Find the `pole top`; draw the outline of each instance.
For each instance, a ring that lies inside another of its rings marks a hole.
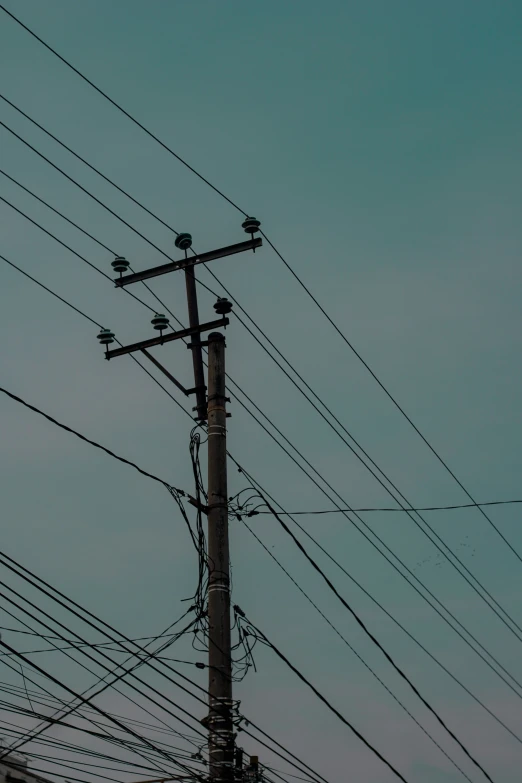
[[[222,341],[223,342],[225,341],[225,337],[222,333],[218,332],[211,332],[208,337],[208,341],[211,342],[218,342]]]

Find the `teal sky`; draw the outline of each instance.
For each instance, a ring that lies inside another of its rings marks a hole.
[[[4,0],[5,5],[246,211],[260,219],[267,234],[468,489],[480,501],[521,498],[521,257],[522,4],[505,0],[282,1],[143,0]],[[3,550],[133,637],[157,633],[187,607],[179,602],[194,590],[196,562],[179,512],[166,492],[5,398],[0,400]],[[104,363],[95,328],[4,264],[0,268],[0,323],[4,333],[1,385],[177,486],[192,491],[188,418],[128,359]],[[240,214],[141,132],[11,20],[0,14],[1,92],[179,231],[191,231],[198,251],[243,240]],[[467,502],[463,494],[272,252],[267,246],[257,254],[214,261],[212,269],[411,502],[422,507]],[[234,600],[342,712],[412,782],[447,783],[463,780],[316,613],[238,521],[231,524]],[[516,732],[522,708],[514,696],[341,515],[302,517],[303,524],[395,617]],[[236,691],[245,712],[331,781],[389,782],[393,776],[266,650],[259,651],[258,667]],[[236,321],[227,330],[228,372],[352,507],[390,506],[392,501]],[[445,675],[318,551],[310,549],[338,588],[496,782],[519,781],[521,746]],[[130,343],[152,333],[147,312],[2,203],[0,252]],[[509,671],[522,682],[519,643],[404,515],[365,515],[365,520]],[[161,263],[162,256],[74,187],[5,130],[0,128],[1,167],[139,268]],[[252,519],[254,529],[361,655],[475,782],[482,776],[443,733],[269,516]],[[478,510],[426,514],[431,525],[520,625],[521,566]],[[231,405],[230,452],[289,510],[326,509],[332,506],[236,402]],[[2,120],[168,253],[174,252],[172,235],[2,103]],[[108,273],[112,256],[2,177],[2,195]],[[487,513],[522,554],[519,505],[493,508]],[[154,289],[185,321],[184,282],[173,274],[154,283]],[[189,353],[178,344],[161,349],[162,360],[181,381],[191,386]],[[200,313],[209,320],[214,298],[201,291]],[[230,472],[230,495],[244,488],[239,474]],[[57,660],[47,655],[46,664],[59,673]],[[179,700],[202,718],[200,706]],[[124,709],[113,696],[102,704]],[[263,759],[264,748],[244,745]]]

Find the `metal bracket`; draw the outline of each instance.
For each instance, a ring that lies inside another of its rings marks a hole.
[[[163,265],[151,268],[140,272],[128,274],[114,280],[116,287],[123,287],[132,283],[141,281],[177,270],[189,268],[202,263],[206,263],[212,260],[232,255],[250,250],[254,250],[262,245],[262,239],[259,237],[247,241],[193,256],[194,257],[171,262]]]
[[[208,506],[206,506],[200,503],[194,498],[191,496],[187,494],[188,502],[203,513],[208,515]]]
[[[230,322],[226,317],[218,320],[201,324],[196,327],[173,332],[168,334],[108,351],[105,358],[108,359],[118,356],[123,355],[147,348],[176,340],[182,339],[193,334],[198,334],[202,331],[209,331],[213,329],[226,326]],[[195,344],[189,344],[190,347]]]

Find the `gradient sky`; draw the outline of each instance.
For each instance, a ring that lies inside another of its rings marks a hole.
[[[520,498],[521,252],[522,5],[504,0],[297,1],[133,0],[4,0],[6,6],[248,212],[260,218],[266,232],[410,416],[478,501]],[[156,634],[182,612],[194,587],[196,565],[184,524],[167,491],[57,429],[7,398],[0,399],[3,550],[130,635]],[[94,328],[6,265],[1,265],[2,386],[179,487],[192,490],[188,418],[128,359],[104,363]],[[4,14],[0,16],[1,92],[178,230],[192,232],[197,250],[242,240],[241,215],[127,120]],[[462,503],[467,499],[268,247],[256,254],[212,262],[214,271],[356,438],[416,506]],[[316,613],[239,522],[231,524],[234,601],[411,781],[450,783],[463,779]],[[341,515],[302,517],[302,524],[397,618],[515,731],[520,725],[520,704],[514,696]],[[245,711],[331,780],[388,783],[393,777],[267,649],[257,656],[258,670],[236,689]],[[392,506],[391,500],[236,321],[227,332],[229,373],[352,507]],[[321,553],[311,549],[336,586],[495,779],[507,783],[520,780],[521,746],[456,686]],[[152,333],[147,312],[2,203],[0,252],[129,342]],[[516,678],[522,678],[518,642],[404,514],[364,515],[364,519]],[[139,268],[162,262],[161,256],[1,128],[1,167]],[[361,655],[472,778],[484,779],[436,724],[269,516],[252,519],[256,531]],[[426,514],[428,521],[520,625],[520,563],[477,510]],[[325,509],[333,507],[236,402],[229,427],[230,451],[287,510]],[[173,236],[2,103],[2,119],[168,253],[173,251]],[[113,257],[2,177],[2,195],[108,273]],[[487,512],[503,533],[522,554],[519,505]],[[185,321],[184,282],[174,274],[155,283],[155,289]],[[160,351],[170,371],[190,386],[190,356],[177,343]],[[213,297],[201,292],[200,311],[205,320],[212,314]],[[232,471],[230,495],[245,487]]]

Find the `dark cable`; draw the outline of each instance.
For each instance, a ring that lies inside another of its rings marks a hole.
[[[470,570],[426,521],[417,513],[422,522],[442,545],[447,552],[442,549],[436,541],[432,539],[411,515],[410,509],[406,509],[385,484],[364,461],[361,457],[304,391],[281,365],[240,317],[236,315],[238,319],[256,341],[270,357],[293,384],[303,395],[325,421],[345,444],[395,501],[398,502],[414,523],[428,538],[469,585],[490,607],[498,617],[520,642],[522,639],[483,595],[479,592],[477,588],[448,556],[448,551],[458,564],[465,570],[481,589],[497,606],[521,633],[522,629]],[[412,509],[412,505],[345,427],[307,383],[248,314],[208,267],[204,265],[213,278],[219,283],[261,334],[277,352],[327,411],[342,428],[361,451],[381,474],[384,478]],[[170,257],[127,222],[123,220],[112,210],[54,164],[20,136],[3,123],[0,123],[9,131],[73,183],[148,243],[171,261]],[[144,285],[164,307],[164,305],[148,285]],[[25,188],[32,195],[43,203],[49,205],[33,193]],[[203,286],[216,295],[208,286],[198,281]],[[72,223],[78,228],[77,224]]]
[[[419,590],[376,545],[356,524],[356,527],[368,541],[416,591],[463,640],[514,692],[517,696],[521,696],[507,680],[492,667],[491,663],[484,658],[457,629],[452,626],[447,619]],[[499,667],[505,671],[514,682],[518,684],[515,679],[486,649],[474,636],[470,634],[458,620],[423,584],[372,530],[359,516],[358,518],[361,522],[400,563],[411,575],[415,580],[419,582],[432,598],[444,608],[448,613],[495,662]],[[317,482],[260,421],[254,415],[250,409],[235,395],[231,392],[240,405],[244,408],[275,442],[320,490],[340,511],[340,507]],[[149,376],[183,411],[186,415],[190,415],[173,395],[131,354],[130,356]],[[286,441],[295,449],[283,434],[253,402],[238,385],[234,384],[246,398],[267,420]],[[297,449],[299,455],[316,473],[326,484],[330,486]]]
[[[505,677],[495,669],[479,650],[475,649],[466,637],[456,628],[449,621],[442,613],[397,566],[385,552],[381,551],[372,539],[351,519],[343,512],[347,518],[370,544],[394,569],[441,618],[486,664],[520,699],[521,695]],[[487,649],[434,594],[372,529],[359,515],[354,514],[358,520],[401,565],[412,578],[421,585],[426,592],[454,621],[513,681],[522,690],[522,685]],[[229,392],[269,436],[279,446],[318,489],[341,511],[341,507],[318,482],[277,439],[267,428],[237,396],[229,390]],[[233,383],[251,404],[270,424],[276,431],[296,452],[303,460],[342,502],[347,503],[343,499],[303,455],[270,420],[244,391],[239,387],[237,383]],[[244,470],[228,451],[229,456],[239,469]]]
[[[512,500],[490,501],[489,502],[426,507],[406,509],[409,511],[438,511],[462,509],[488,506],[492,506],[516,504],[522,503],[522,500],[516,499]],[[353,511],[354,512],[404,512],[404,509],[387,507],[381,508],[370,507],[366,508],[356,508],[336,509],[312,511],[301,511],[283,512],[288,515],[320,515]],[[246,515],[249,516],[262,515],[272,513],[268,511],[254,511]]]
[[[79,614],[77,610],[71,607],[76,607],[82,611],[87,617],[91,617],[101,625],[122,637],[125,642],[131,643],[131,640],[127,638],[124,634],[114,629],[111,625],[97,617],[88,610],[84,608],[72,599],[68,597],[59,590],[51,585],[43,579],[30,571],[4,552],[0,555],[6,562],[2,564],[21,578],[33,585],[37,589],[89,625],[96,628],[92,621]],[[314,774],[315,778],[327,783],[326,779],[312,769],[304,762],[299,759],[259,727],[249,718],[248,723],[263,735],[269,738],[272,742],[280,747],[290,756],[296,759],[301,765],[309,770]],[[198,696],[173,679],[164,672],[157,668],[152,661],[149,660],[144,663],[160,674],[177,687],[185,691],[195,699],[204,704],[208,708],[207,701]],[[160,659],[158,662],[163,669],[167,669],[172,672],[178,677],[190,683],[207,697],[207,691],[192,680]],[[153,686],[147,684],[148,688],[155,693],[162,696],[165,701],[172,703],[183,712],[187,712],[164,694],[160,694]],[[253,737],[262,744],[267,745],[263,741],[251,734],[247,729],[243,728],[243,731]],[[44,588],[32,582],[30,578],[19,571],[24,572],[29,575],[41,585],[45,585]],[[145,652],[143,648],[134,643],[139,652]],[[131,673],[132,678],[142,682],[137,676]],[[58,625],[65,626],[57,620],[52,620]],[[271,750],[278,755],[282,755],[272,748]],[[77,633],[73,633],[78,638],[82,639]],[[61,598],[65,599],[69,604],[64,603]],[[293,762],[289,762],[285,759],[289,763],[298,768]],[[123,645],[121,641],[115,639],[119,644]],[[106,656],[101,650],[99,654]],[[47,614],[40,609],[41,614]],[[213,711],[220,712],[215,707]],[[70,633],[73,630],[68,629]],[[163,709],[168,712],[164,706]],[[32,666],[37,668],[35,664]],[[55,597],[60,595],[60,598]],[[135,686],[129,686],[135,688]]]
[[[242,521],[244,525],[263,548],[276,563],[279,567],[288,577],[307,600],[316,610],[352,652],[380,684],[399,705],[402,709],[431,741],[444,755],[457,770],[471,783],[471,779],[467,775],[423,726],[391,690],[355,649],[346,639],[296,581],[287,570],[243,519]]]
[[[0,386],[0,391],[15,401],[43,417],[60,428],[74,435],[83,441],[99,449],[118,461],[128,465],[132,467],[143,475],[167,487],[174,489],[167,482],[152,474],[144,470],[131,461],[119,456],[107,448],[90,439],[66,425],[59,422],[48,414],[30,404],[18,396],[8,391],[8,390]],[[184,490],[174,490],[181,495],[185,495]]]
[[[103,327],[89,316],[72,304],[43,284],[12,262],[8,260],[4,255],[0,255],[0,259],[6,263],[36,284],[44,290],[81,315],[93,324],[101,329]]]
[[[0,168],[0,173],[23,190],[48,208],[82,233],[88,237],[101,247],[113,255],[117,255],[113,250],[106,245],[66,216],[65,215],[42,198],[37,195],[14,178],[1,169]]]
[[[475,500],[442,458],[421,432],[362,357],[342,332],[294,270],[263,231],[260,231],[263,237],[293,276],[320,310],[350,349],[362,363],[389,398],[414,429],[442,465],[458,484],[470,500],[476,507],[518,559],[522,563],[522,558],[481,507]],[[0,8],[52,53],[136,125],[180,162],[242,214],[246,216],[248,214],[192,167],[169,147],[91,81],[41,38],[1,4]]]
[[[77,69],[54,49],[2,5],[0,7],[4,11],[15,21],[58,58],[115,107],[150,137],[159,144],[202,181],[210,187],[243,215],[247,214],[221,191],[177,154],[124,109]]]
[[[493,783],[490,777],[480,764],[474,758],[459,739],[445,723],[438,713],[420,693],[416,687],[401,668],[396,663],[354,610],[339,593],[333,584],[313,558],[308,553],[304,547],[287,525],[279,516],[277,512],[270,504],[266,498],[262,498],[271,511],[274,517],[285,531],[291,538],[308,561],[317,572],[323,579],[329,588],[336,596],[342,604],[351,614],[363,631],[380,650],[395,670],[406,682],[426,707],[436,718],[441,725],[468,757],[483,773],[491,783]]]
[[[68,146],[18,107],[4,96],[0,94],[0,98],[57,143],[108,183],[132,201],[143,210],[175,234],[179,236],[179,233],[151,211],[126,191],[105,175]]]
[[[113,686],[129,674],[140,682],[143,682],[132,673],[144,662],[142,658],[135,664],[128,669],[123,669],[124,665],[129,659],[120,664],[117,664],[111,671],[106,664],[101,663],[87,653],[82,650],[81,653],[86,657],[108,672],[109,673],[99,680],[80,695],[83,705],[92,704],[93,708],[96,709],[92,702],[93,698]],[[64,627],[62,623],[55,619],[28,599],[3,582],[0,582],[5,587],[11,592],[59,626]],[[8,753],[14,752],[25,744],[41,734],[47,727],[45,726],[39,729],[37,727],[26,734],[18,744],[13,748],[8,748]],[[15,601],[4,594],[0,594],[4,599],[47,629],[52,630],[50,626],[43,621],[38,619],[30,612]],[[202,733],[188,724],[185,720],[176,715],[164,707],[161,708],[191,730],[199,734],[204,737]],[[59,717],[62,719],[78,709],[78,704],[74,705],[66,705],[66,712]],[[66,656],[91,673],[96,674],[90,668],[76,660],[73,656],[65,652]],[[189,712],[180,706],[172,702],[179,710],[199,723]],[[106,682],[107,675],[114,675],[118,669],[122,669],[121,673],[114,677],[111,682]],[[86,693],[102,683],[106,683],[103,686],[85,698]],[[143,696],[146,694],[135,686],[130,685],[128,686]],[[137,705],[130,697],[115,688],[116,691],[133,703]],[[45,723],[52,722],[53,716],[44,718]],[[15,651],[16,658],[24,657],[22,653]],[[110,657],[102,653],[104,658],[115,664]],[[4,611],[13,616],[8,610],[4,606]],[[4,563],[4,566],[14,571],[10,566]],[[5,753],[0,753],[0,760],[4,757]],[[79,635],[75,633],[74,635],[81,639]],[[2,662],[6,664],[5,658]],[[147,686],[153,690],[152,686]],[[132,655],[129,657],[138,657]],[[93,724],[95,725],[99,728],[98,724]],[[19,620],[23,625],[23,621]],[[147,655],[152,655],[147,652]]]
[[[354,734],[404,783],[408,783],[403,776],[372,744],[333,706],[291,662],[284,655],[280,650],[267,639],[267,637],[248,620],[249,626],[253,628],[260,637],[287,665],[313,692],[342,723],[349,727]]]
[[[502,727],[510,733],[512,737],[522,744],[522,738],[516,734],[493,712],[477,697],[419,641],[373,596],[301,525],[290,516],[296,526],[329,558],[350,580],[354,584],[399,628],[457,684]],[[257,490],[273,501],[278,506],[280,515],[288,515],[280,505],[245,469],[240,467],[236,460],[229,453],[230,457],[240,472],[245,474],[250,481],[256,486]]]
[[[93,709],[104,717],[109,717],[110,721],[116,725],[123,731],[132,735],[149,746],[153,750],[170,762],[186,770],[188,769],[179,761],[174,762],[172,758],[160,748],[157,747],[146,738],[138,734],[131,728],[127,727],[115,718],[110,716],[101,709],[96,704],[92,703]],[[84,703],[88,701],[40,667],[27,659],[0,639],[0,645],[14,654],[19,659],[52,682],[73,695],[74,699],[78,699]],[[10,753],[14,752],[19,745],[14,748],[9,748],[7,753],[0,753],[0,760]],[[3,664],[13,669],[4,659]],[[54,719],[50,717],[45,719],[52,723]],[[50,693],[41,686],[38,686],[45,692]],[[91,719],[87,718],[88,720],[96,725]],[[29,677],[29,682],[33,682]],[[164,772],[160,767],[160,771]]]

